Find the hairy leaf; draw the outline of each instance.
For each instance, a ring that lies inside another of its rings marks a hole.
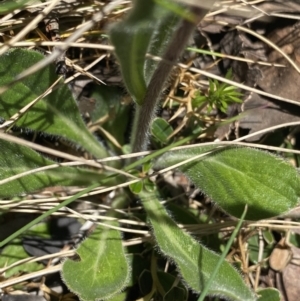
[[[300,192],[300,181],[298,171],[287,162],[280,158],[267,152],[251,148],[237,147],[225,147],[212,150],[216,147],[197,147],[170,152],[165,154],[158,159],[155,165],[156,169],[168,167],[188,159],[198,158],[178,168],[189,177],[191,181],[222,208],[223,210],[236,217],[241,216],[245,206],[248,205],[248,211],[246,217],[249,220],[257,220],[280,215],[290,210],[297,205]],[[195,157],[211,150],[212,152],[200,158]]]
[[[219,260],[219,255],[209,250],[200,244],[187,233],[178,227],[174,221],[169,217],[165,209],[159,201],[156,195],[143,191],[140,195],[143,206],[151,223],[156,241],[162,253],[171,259],[176,265],[187,285],[195,291],[199,293],[205,287]],[[255,295],[247,286],[240,275],[228,262],[224,261],[221,265],[218,273],[213,280],[208,291],[208,295],[216,295],[225,297],[227,299],[238,301],[255,301]]]
[[[133,99],[137,104],[141,105],[146,92],[146,88],[157,64],[151,60],[145,58],[147,51],[154,55],[161,55],[165,48],[169,38],[174,30],[176,23],[180,19],[175,14],[157,4],[152,0],[137,1],[136,0],[131,11],[126,19],[114,25],[110,31],[110,38],[112,43],[115,47],[115,52],[120,64],[124,82]]]
[[[112,43],[115,47],[115,52],[120,62],[120,65],[123,77],[126,87],[136,103],[141,104],[146,91],[146,83],[144,73],[144,66],[145,56],[151,39],[152,33],[154,29],[153,16],[155,4],[152,0],[147,0],[143,1],[134,1],[134,5],[132,10],[127,18],[113,26],[110,31],[110,38]]]
[[[40,100],[21,117],[17,120],[16,125],[25,128],[54,135],[61,136],[78,144],[94,155],[100,158],[106,157],[107,153],[94,136],[87,129],[81,117],[71,92],[65,84],[59,88],[54,90],[52,93]],[[16,83],[0,96],[0,116],[6,120],[10,118],[48,89],[57,79],[54,68],[55,67],[51,65],[27,77],[20,82]],[[21,49],[13,49],[0,56],[0,86],[7,85],[19,74],[31,66],[44,58],[42,54],[36,51]]]
[[[98,226],[91,236],[82,243],[77,250],[80,260],[78,261],[73,261],[69,259],[64,262],[62,270],[62,276],[69,289],[79,296],[81,300],[90,301],[108,299],[118,295],[126,286],[130,280],[130,272],[128,264],[122,244],[122,240],[120,232],[116,230]],[[112,222],[111,225],[117,226],[117,223]]]
[[[0,197],[9,197],[32,191],[46,187],[58,185],[62,186],[73,185],[87,185],[100,180],[102,175],[96,172],[91,171],[79,168],[58,166],[58,167],[41,171],[34,173],[30,172],[34,169],[55,164],[57,163],[45,158],[29,148],[5,141],[0,139]],[[6,179],[24,172],[29,172],[28,174],[24,176],[5,183],[1,182]]]
[[[157,56],[163,56],[165,50],[169,42],[179,23],[180,19],[178,11],[174,12],[170,11],[169,8],[163,8],[160,4],[155,6],[155,15],[156,19],[154,21],[155,27],[152,33],[151,42],[149,46],[147,51],[152,55]],[[146,58],[144,70],[145,74],[145,78],[147,85],[148,85],[155,70],[157,66],[158,62],[150,58]],[[175,7],[181,8],[181,12],[183,12],[182,7],[178,3],[174,4],[173,1],[168,1],[168,4],[173,4],[177,6]]]

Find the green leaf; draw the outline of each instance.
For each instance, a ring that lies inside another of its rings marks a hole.
[[[210,94],[214,92],[216,88],[217,84],[217,82],[215,82],[212,80],[210,80],[209,83],[209,92]]]
[[[266,230],[262,231],[262,233],[263,237],[267,244],[273,244],[275,243],[275,239],[273,234],[271,230]]]
[[[149,46],[151,38],[155,25],[153,21],[155,4],[152,0],[136,1],[135,0],[133,7],[127,18],[113,26],[110,31],[110,38],[112,43],[115,47],[115,52],[120,64],[121,70],[126,87],[136,103],[141,104],[146,92],[146,82],[144,72],[144,68],[145,56]]]
[[[165,209],[159,201],[157,196],[143,191],[140,195],[143,206],[151,223],[154,235],[157,243],[162,253],[175,263],[186,283],[190,288],[199,293],[203,290],[209,280],[220,257],[216,254],[200,244],[187,233],[178,227],[174,221],[169,217]],[[246,285],[238,272],[227,262],[223,260],[218,273],[212,282],[208,291],[208,295],[216,295],[224,297],[231,300],[242,301],[254,301],[255,297],[251,290]]]
[[[120,232],[116,230],[98,226],[94,232],[81,244],[77,250],[80,260],[74,261],[67,259],[64,263],[62,269],[62,278],[70,290],[79,296],[80,300],[89,301],[102,300],[109,299],[119,294],[126,286],[130,280],[130,271],[122,244],[122,238]],[[117,226],[117,222],[111,222],[110,225]]]
[[[258,301],[278,301],[282,300],[280,294],[280,293],[277,289],[273,288],[267,288],[265,289],[259,289],[257,292],[257,293],[259,297],[257,300]]]
[[[6,247],[4,249],[1,253],[0,260],[0,269],[4,268],[11,265],[16,262],[27,258],[29,257],[22,245],[22,240],[20,239],[15,239]],[[5,278],[10,278],[10,277],[19,273],[28,273],[40,270],[43,268],[43,264],[36,262],[29,262],[31,263],[27,263],[20,265],[16,266],[8,270],[4,273]]]
[[[227,84],[225,84],[223,91],[229,92],[234,91],[238,90],[237,89],[235,86],[231,86]]]
[[[32,1],[30,0],[18,0],[20,1],[12,0],[3,0],[1,1],[0,14],[5,14],[10,12],[16,9],[20,9],[24,7],[28,3]]]
[[[132,193],[137,194],[139,194],[143,188],[143,182],[141,179],[141,181],[134,183],[130,184],[129,187]]]
[[[242,103],[242,100],[234,96],[230,95],[228,97],[231,101],[239,103]]]
[[[300,184],[298,171],[287,162],[280,158],[267,152],[251,148],[237,147],[225,147],[216,149],[213,145],[206,147],[197,147],[170,152],[163,155],[155,163],[154,168],[159,169],[171,166],[185,160],[194,158],[211,150],[211,153],[190,162],[179,167],[180,170],[189,177],[191,181],[222,208],[223,210],[236,217],[240,217],[246,204],[248,206],[248,211],[246,217],[249,220],[258,220],[280,215],[290,210],[298,204],[298,200],[300,193]]]
[[[108,156],[107,152],[87,129],[81,117],[71,92],[65,84],[39,101],[24,114],[16,123],[16,126],[63,137],[79,145],[97,157],[102,158]],[[7,91],[0,95],[0,116],[6,120],[10,118],[20,110],[46,91],[57,79],[53,65],[49,65],[10,87]],[[44,58],[42,54],[36,51],[21,49],[13,49],[0,56],[0,86],[9,84],[17,75]]]
[[[145,174],[149,172],[152,167],[152,162],[150,161],[145,163],[142,165],[142,172]]]
[[[192,100],[192,104],[193,108],[196,108],[203,104],[205,102],[207,102],[208,98],[206,96],[199,94],[201,93],[197,91],[195,94],[194,98]]]
[[[161,6],[161,2],[160,4],[155,6],[155,10],[153,22],[156,25],[152,33],[151,40],[147,52],[154,56],[158,56],[162,57],[165,50],[173,34],[176,29],[180,19],[179,16],[178,11],[172,12],[168,7],[166,8]],[[145,63],[144,69],[146,84],[148,85],[157,66],[158,62],[150,58],[146,58]],[[172,2],[174,1],[167,1],[167,4],[181,9],[181,11],[185,17],[189,14],[182,9],[182,5]],[[158,1],[154,0],[154,1],[158,3]]]
[[[21,260],[28,258],[29,256],[22,246],[22,238],[17,238],[12,241],[7,245],[5,247],[1,252],[0,261],[0,269],[4,268],[13,264]],[[28,273],[32,272],[37,271],[43,268],[43,264],[36,262],[27,262],[7,270],[3,275],[7,279],[14,275],[21,273]],[[46,223],[42,223],[35,226],[28,231],[23,234],[22,236],[30,235],[31,236],[46,238],[50,237]]]
[[[145,95],[147,86],[157,65],[157,63],[152,60],[145,58],[147,51],[154,55],[162,55],[168,41],[176,27],[175,25],[179,20],[179,16],[162,7],[152,0],[136,1],[133,2],[133,7],[127,18],[113,26],[110,31],[110,38],[112,43],[115,47],[115,52],[119,61],[124,82],[129,93],[137,104],[142,105],[143,99]]]
[[[168,136],[172,134],[173,130],[171,126],[165,119],[161,118],[155,118],[152,123],[151,130],[152,135],[159,141],[162,143],[167,143],[168,141]]]
[[[0,198],[9,197],[21,194],[25,192],[31,192],[46,187],[58,185],[62,186],[73,185],[88,185],[99,181],[103,178],[103,174],[88,170],[74,167],[65,167],[62,166],[42,171],[36,173],[32,173],[5,183],[0,184]],[[0,139],[0,147],[1,151],[0,158],[0,181],[24,172],[28,172],[34,169],[50,165],[56,164],[56,163],[46,158],[29,148],[5,141],[5,140]]]
[[[230,68],[227,72],[225,76],[226,79],[232,79],[233,75],[232,77],[232,69]]]

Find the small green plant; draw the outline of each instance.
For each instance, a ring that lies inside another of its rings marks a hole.
[[[229,104],[234,103],[241,103],[242,101],[241,99],[242,95],[235,86],[232,86],[226,83],[221,83],[214,79],[209,79],[209,87],[206,93],[204,93],[197,91],[193,99],[192,103],[193,107],[198,107],[203,106],[207,103],[207,113],[210,113],[214,108],[219,110],[224,113],[226,113]],[[225,79],[232,79],[232,70],[230,69],[226,74]]]
[[[117,170],[110,167],[56,152],[55,155],[90,165],[98,170],[63,165],[52,161],[31,149],[44,150],[7,134],[0,133],[0,143],[1,151],[0,196],[7,198],[55,185],[83,185],[84,189],[45,213],[16,233],[0,243],[0,247],[4,247],[14,238],[49,215],[101,186],[103,192],[115,190],[114,183],[123,186],[124,191],[118,191],[106,216],[109,222],[103,223],[77,247],[78,260],[65,259],[62,270],[62,277],[69,288],[85,301],[108,300],[128,300],[126,289],[139,287],[139,296],[134,299],[178,301],[188,300],[190,291],[200,295],[199,300],[203,300],[206,295],[216,296],[235,301],[250,301],[279,300],[278,291],[262,290],[256,292],[246,284],[239,271],[224,259],[228,249],[244,220],[259,220],[283,214],[299,204],[300,180],[298,171],[284,160],[272,154],[251,148],[211,144],[191,146],[180,150],[173,150],[174,145],[170,145]],[[168,136],[172,129],[162,119],[155,119],[156,110],[170,72],[185,46],[198,21],[208,12],[204,9],[180,6],[181,15],[176,14],[178,7],[171,11],[152,0],[136,0],[130,13],[124,20],[112,27],[110,35],[121,69],[125,85],[136,106],[136,114],[131,136],[131,147],[133,151],[144,151],[148,145],[151,124],[154,120],[153,136],[165,145],[168,141]],[[48,96],[40,97],[57,79],[53,67],[48,67],[32,75],[0,95],[0,117],[20,127],[58,136],[77,144],[98,159],[109,157],[109,152],[88,130],[83,122],[71,93],[65,86],[61,86]],[[161,204],[164,196],[156,182],[151,180],[150,170],[160,171],[175,166],[189,178],[205,195],[213,200],[221,210],[233,217],[241,219],[222,255],[205,246],[176,223],[207,225],[207,215],[204,222],[185,208]],[[42,55],[34,51],[15,49],[0,57],[0,85],[4,86],[10,83],[16,76],[42,59]],[[126,228],[119,229],[120,209],[128,208],[134,201],[141,202],[144,212],[138,215],[133,209],[121,215],[122,222],[132,216],[144,226],[148,224],[153,239],[146,238],[140,246],[124,246],[122,233]],[[208,94],[196,97],[194,102],[207,102],[210,110],[215,107],[225,112],[230,102],[240,102],[240,94],[235,87],[210,80]],[[109,114],[110,104],[106,112],[102,112],[103,106],[99,105],[99,112],[92,116],[96,120]],[[34,101],[34,105],[14,121],[11,117]],[[146,57],[147,51],[164,59],[158,63]],[[126,110],[119,110],[120,117],[128,115]],[[165,269],[166,262],[171,263],[171,269]],[[19,64],[14,64],[18,57],[23,57]],[[176,144],[187,142],[186,137]],[[121,123],[117,123],[118,127],[126,127]],[[125,175],[131,178],[127,182]],[[230,72],[225,77],[232,77]]]

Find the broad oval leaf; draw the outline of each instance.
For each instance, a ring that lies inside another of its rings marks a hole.
[[[107,152],[92,134],[87,129],[81,117],[71,92],[65,84],[39,101],[17,120],[16,125],[25,128],[54,135],[61,136],[78,144],[98,158],[102,158],[108,156]],[[38,71],[13,85],[5,92],[0,95],[0,117],[7,120],[17,113],[23,108],[47,90],[57,79],[54,68],[54,66],[50,65]],[[0,87],[9,84],[14,78],[25,70],[44,58],[40,52],[22,49],[12,49],[0,56]]]
[[[98,226],[94,232],[78,247],[77,252],[81,261],[74,261],[67,259],[64,263],[62,269],[62,277],[69,289],[79,296],[81,300],[87,301],[91,301],[109,299],[119,294],[126,286],[130,280],[130,269],[124,251],[122,244],[122,238],[120,232],[116,230]],[[111,222],[112,225],[117,226],[117,222]]]
[[[267,152],[251,148],[241,147],[224,147],[216,149],[213,145],[208,147],[197,147],[169,152],[160,157],[156,162],[154,168],[159,169],[174,165],[188,159],[197,158],[179,167],[179,170],[189,177],[191,181],[215,202],[219,206],[225,211],[236,217],[241,216],[245,206],[248,205],[248,209],[246,219],[251,220],[258,220],[280,215],[290,210],[298,204],[300,192],[300,181],[298,171],[287,162],[280,158]],[[198,157],[206,152],[210,152],[206,156]]]
[[[29,172],[35,169],[56,164],[56,163],[46,158],[29,148],[5,141],[0,138],[0,197],[10,197],[34,191],[46,187],[59,185],[60,186],[65,186],[70,185],[74,186],[79,185],[89,185],[95,182],[100,181],[103,175],[99,173],[84,169],[79,168],[59,166],[59,165],[52,169],[48,169],[33,173]],[[7,182],[7,178],[16,176],[27,172],[27,174],[23,176]]]
[[[186,284],[193,290],[200,293],[207,284],[219,260],[220,256],[205,247],[199,243],[183,230],[178,227],[174,221],[170,218],[165,209],[161,204],[155,194],[143,191],[140,195],[143,206],[151,223],[153,231],[157,244],[164,255],[171,259],[176,265]],[[256,301],[255,295],[244,282],[241,276],[228,262],[224,261],[221,265],[217,274],[210,285],[208,292],[209,295],[218,295],[230,300],[239,301]]]

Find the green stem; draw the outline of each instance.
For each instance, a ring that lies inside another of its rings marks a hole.
[[[131,143],[133,152],[138,152],[146,150],[149,139],[149,131],[152,121],[156,114],[157,106],[166,82],[174,65],[183,51],[195,27],[202,19],[207,14],[208,10],[198,7],[191,7],[190,10],[191,15],[194,16],[194,23],[186,19],[182,20],[178,28],[175,32],[163,56],[163,60],[159,62],[158,66],[153,75],[148,86],[146,94],[141,106],[137,108],[136,116],[132,132],[133,134]],[[215,1],[211,1],[212,6]]]

